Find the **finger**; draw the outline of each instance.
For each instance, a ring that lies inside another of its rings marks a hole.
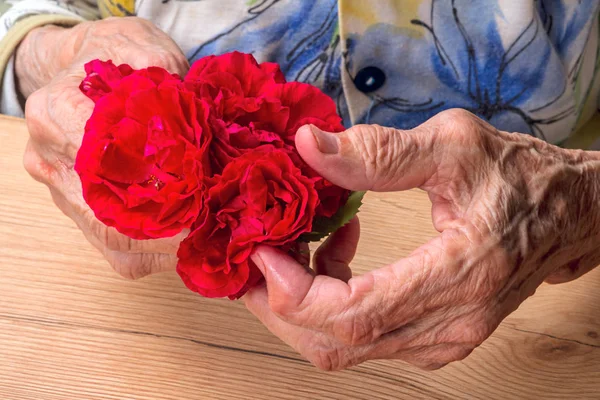
[[[325,275],[313,276],[292,258],[275,249],[268,247],[259,247],[251,257],[265,277],[270,308],[274,313],[287,322],[327,333],[343,343],[354,346],[370,343],[382,336],[414,321],[426,310],[437,310],[447,305],[449,296],[462,296],[466,293],[453,293],[464,286],[459,283],[468,279],[471,271],[477,265],[464,265],[473,243],[461,234],[448,230],[404,259],[394,264],[351,279],[348,283]]]
[[[269,301],[273,310],[284,313],[284,309],[289,310],[299,307],[305,297],[308,293],[314,280],[314,276],[292,257],[274,248],[265,246],[261,246],[252,254],[252,259],[263,275],[267,284]]]
[[[33,141],[37,143],[41,155],[51,164],[63,164],[68,168],[72,168],[83,137],[84,127],[93,110],[93,102],[81,93],[78,86],[83,76],[65,75],[63,71],[64,79],[58,84],[50,85],[35,92],[27,98],[25,109],[25,117],[29,133]]]
[[[176,254],[178,246],[166,240],[179,241],[185,239],[186,233],[182,233],[176,238],[142,241],[133,240],[117,232],[112,228],[104,226],[108,236],[102,240],[84,221],[79,213],[74,211],[72,205],[58,192],[51,189],[52,198],[60,210],[77,224],[87,240],[104,256],[114,270],[126,279],[138,279],[151,274],[176,270],[177,260]]]
[[[390,265],[353,278],[349,282],[355,307],[340,317],[339,324],[348,326],[345,338],[338,334],[340,340],[353,344],[378,341],[386,341],[390,343],[401,343],[396,339],[400,338],[402,343],[409,343],[423,337],[419,334],[440,321],[429,318],[435,313],[440,313],[443,321],[443,312],[452,301],[466,301],[474,290],[467,285],[472,277],[472,272],[477,270],[479,264],[471,262],[473,249],[477,245],[460,233],[448,230],[416,250],[408,256]]]
[[[339,229],[328,238],[316,251],[313,260],[314,260],[315,270],[318,275],[326,275],[333,278],[348,282],[352,276],[352,271],[349,265],[355,255],[360,234],[360,226],[358,218],[356,216],[347,224]]]
[[[372,351],[370,345],[350,347],[339,342],[334,338],[321,332],[294,325],[282,320],[271,310],[266,287],[262,286],[251,289],[243,298],[248,310],[256,316],[267,329],[306,358],[319,369],[330,371],[344,369],[372,358]]]
[[[429,181],[441,170],[446,173],[452,173],[452,168],[441,168],[442,164],[448,165],[464,155],[464,148],[473,145],[465,142],[476,140],[478,130],[483,128],[478,118],[464,110],[447,110],[437,115],[415,129],[409,130],[400,130],[373,125],[357,125],[343,132],[337,133],[327,133],[311,125],[304,126],[299,129],[296,136],[296,145],[301,156],[310,166],[330,181],[345,188],[353,190],[396,191],[428,186]]]
[[[32,178],[38,182],[50,185],[55,175],[55,169],[45,159],[41,157],[40,153],[34,141],[30,139],[27,143],[23,158],[23,164],[25,169]]]
[[[104,249],[103,254],[113,269],[124,278],[134,280],[142,278],[146,276],[158,273],[173,271],[176,269],[177,259],[176,255],[153,253],[125,253]]]
[[[252,292],[246,300],[250,309],[270,330],[323,369],[337,369],[373,358],[400,358],[408,360],[422,368],[434,369],[465,355],[446,351],[447,358],[430,356],[426,357],[413,356],[414,349],[435,345],[436,336],[428,333],[437,325],[445,326],[443,309],[448,303],[448,296],[455,284],[451,278],[441,279],[441,269],[449,269],[453,276],[457,276],[455,269],[464,264],[459,253],[467,248],[460,237],[453,237],[447,232],[406,258],[390,266],[351,280],[351,286],[356,302],[350,304],[346,301],[328,298],[332,291],[327,290],[327,283],[335,280],[322,276],[314,277],[308,293],[304,293],[299,306],[284,308],[281,304],[274,306],[273,296],[280,301],[284,297],[288,296],[293,298],[294,294],[281,294],[268,272],[274,265],[282,270],[278,276],[285,274],[292,265],[285,258],[262,253],[262,261],[270,265],[266,268],[259,266],[267,275],[266,287]],[[292,279],[303,278],[291,274],[284,281],[287,287],[294,288]],[[442,319],[428,317],[437,309]],[[311,346],[323,346],[320,352],[309,351]],[[329,280],[318,284],[320,278]],[[297,266],[298,273],[304,270]],[[307,341],[306,336],[315,342]],[[336,304],[343,304],[337,309]]]
[[[84,65],[90,61],[98,59],[104,61],[111,60],[115,65],[126,64],[136,70],[152,67],[159,67],[183,77],[189,69],[189,62],[179,47],[169,38],[165,35],[164,37],[160,38],[155,37],[152,39],[155,43],[151,45],[127,44],[125,49],[121,46],[115,50],[107,49],[103,49],[99,51],[87,51],[77,57],[71,65],[72,70],[84,71]]]
[[[72,181],[67,184],[63,183],[59,187],[70,186],[79,188],[64,194],[52,187],[50,189],[53,200],[60,210],[67,216],[73,220],[82,231],[89,242],[102,252],[106,250],[122,253],[150,253],[176,255],[180,242],[187,237],[188,230],[183,231],[174,237],[150,240],[134,240],[118,232],[115,228],[106,226],[97,219],[92,211],[77,191],[81,187],[75,185]]]
[[[331,315],[336,315],[344,305],[350,293],[348,285],[342,281],[325,276],[315,276],[308,271],[300,264],[290,256],[276,249],[262,245],[252,254],[252,259],[262,273],[265,278],[270,309],[280,317],[289,322],[308,327],[323,326],[325,318]],[[319,308],[320,312],[312,313],[313,309]]]
[[[284,321],[280,318],[271,310],[269,302],[269,297],[266,286],[263,284],[252,289],[243,296],[242,298],[246,306],[251,313],[258,318],[261,323],[272,333],[289,345],[297,349],[296,345],[299,337],[306,329],[294,326]]]
[[[357,125],[343,132],[337,133],[327,133],[312,125],[299,128],[296,137],[296,145],[300,154],[307,163],[324,177],[335,184],[351,190],[363,190],[386,191],[403,190],[422,185],[434,173],[433,150],[433,142],[430,135],[420,135],[415,132],[399,130],[372,125]]]

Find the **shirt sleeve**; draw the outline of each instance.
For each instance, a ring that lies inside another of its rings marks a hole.
[[[69,0],[68,4],[60,0],[19,0],[8,2],[0,0],[0,113],[16,116],[23,116],[23,109],[20,103],[15,79],[14,66],[14,53],[19,44],[31,29],[50,24],[68,26],[72,26],[82,21],[99,18],[99,14],[95,4],[85,0]]]

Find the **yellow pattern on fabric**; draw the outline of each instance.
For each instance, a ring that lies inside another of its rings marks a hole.
[[[121,17],[130,16],[135,14],[135,0],[98,0],[98,5],[102,18],[108,18],[106,17],[116,16]]]
[[[373,7],[372,3],[362,0],[339,0],[339,8],[340,20],[344,25],[345,30],[348,34],[353,33],[361,33],[368,27],[376,24],[383,23],[391,24],[400,28],[415,28],[411,21],[419,15],[419,9],[425,0],[400,0],[384,2],[380,2],[377,7]],[[415,36],[423,36],[423,30],[411,30],[411,34]]]

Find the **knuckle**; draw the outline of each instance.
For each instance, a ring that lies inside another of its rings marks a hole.
[[[306,309],[306,307],[302,300],[299,300],[294,292],[292,287],[288,287],[277,292],[277,295],[269,296],[269,306],[272,312],[285,321],[300,324],[306,322],[306,318],[312,318],[316,315],[310,315],[302,312]]]
[[[111,34],[138,35],[147,32],[150,27],[154,25],[148,20],[134,16],[127,17],[110,17],[96,22],[93,29]]]
[[[37,154],[33,153],[35,152],[29,149],[26,149],[23,159],[23,165],[25,169],[29,174],[35,178],[35,175],[37,175],[39,170],[38,166],[39,164]]]
[[[420,365],[417,367],[425,371],[433,371],[438,370],[446,366],[449,363],[444,363],[433,362],[429,363],[425,363],[421,365]]]
[[[431,371],[440,369],[451,363],[463,360],[471,354],[475,347],[471,345],[457,344],[455,345],[447,345],[442,348],[444,349],[437,349],[428,353],[427,355],[414,359],[411,363],[421,369]]]
[[[111,16],[102,20],[101,22],[103,22],[106,24],[110,23],[114,23],[122,19],[120,18],[120,17]],[[122,18],[123,22],[125,22],[131,17],[124,17],[126,18]]]
[[[84,33],[91,28],[95,27],[102,23],[106,23],[105,21],[116,17],[110,17],[103,19],[100,21],[83,21],[79,23],[71,28],[71,32],[74,36],[75,33],[79,34]]]
[[[125,18],[119,17],[115,17],[115,22],[122,20],[127,23],[142,26],[146,28],[150,27],[154,27],[154,25],[150,20],[143,18],[142,18],[135,16],[130,16]]]
[[[279,296],[276,298],[269,298],[269,304],[271,309],[276,315],[285,320],[289,320],[295,312],[295,308],[293,304],[289,300],[289,296]]]
[[[125,34],[119,32],[111,33],[111,47],[106,49],[105,50],[107,54],[107,58],[112,59],[116,64],[120,64],[122,60],[122,55],[125,54],[130,55],[132,52],[130,40],[128,38]],[[138,59],[143,61],[144,57],[148,57],[142,52],[136,52],[132,58],[133,64],[137,65]]]
[[[482,343],[491,335],[493,331],[492,327],[488,323],[470,320],[468,320],[455,326],[449,333],[447,337],[449,343],[453,343],[459,346],[464,346],[474,348]]]
[[[159,51],[149,54],[148,54],[147,58],[146,63],[151,66],[160,66],[169,69],[174,63],[174,56],[167,52],[163,51]]]
[[[476,116],[470,112],[463,109],[450,109],[441,112],[432,118],[433,124],[437,126],[440,132],[442,133],[445,140],[458,145],[478,146],[484,139],[484,134],[489,131],[489,126]]]
[[[446,365],[455,362],[461,361],[468,357],[476,347],[468,345],[457,345],[452,348],[445,351],[433,364],[437,364],[440,366],[437,369],[441,368]]]
[[[131,251],[133,246],[133,239],[121,234],[114,228],[106,225],[99,220],[90,208],[79,211],[84,214],[84,220],[88,222],[86,224],[89,228],[89,230],[105,249],[112,252],[126,253]]]
[[[95,222],[96,228],[102,243],[108,250],[119,252],[127,252],[131,251],[132,247],[132,239],[128,237],[117,232],[114,228],[108,227],[99,222]]]
[[[467,347],[461,349],[457,351],[449,362],[452,362],[461,361],[465,359],[473,352],[474,348],[475,347]]]
[[[439,124],[445,126],[449,126],[459,128],[463,127],[468,126],[473,123],[473,121],[477,119],[475,115],[463,109],[455,108],[451,109],[445,110],[437,114],[434,118]]]
[[[498,139],[499,132],[491,125],[468,111],[460,109],[453,109],[444,111],[433,118],[428,123],[434,132],[435,142],[439,146],[434,146],[434,150],[442,154],[446,154],[449,150],[454,157],[458,157],[456,153],[451,152],[456,149],[472,149],[467,158],[462,160],[462,164],[467,165],[476,165],[478,169],[483,165],[486,159],[495,160],[501,152],[500,149],[505,145],[505,140]]]
[[[43,122],[43,117],[46,113],[47,105],[47,91],[43,88],[36,91],[29,96],[25,104],[25,117],[27,126],[30,136],[34,139],[40,139],[46,128],[45,124]]]
[[[309,360],[314,366],[320,370],[329,372],[333,371],[337,371],[345,368],[347,366],[342,362],[342,358],[339,350],[335,349],[320,349],[322,350],[315,351],[312,356]]]
[[[157,51],[147,55],[148,59],[146,61],[147,65],[163,67],[172,73],[184,73],[187,66],[187,60],[183,54],[179,54],[171,51],[167,51],[161,48],[157,50]]]
[[[134,16],[123,17],[125,18],[118,17],[114,17],[108,18],[106,19],[116,23],[121,23],[119,22],[126,23],[144,23],[144,19]]]
[[[338,341],[347,346],[358,346],[371,343],[380,336],[374,326],[373,320],[360,317],[352,314],[351,316],[343,320],[340,326],[334,328],[334,333]]]
[[[355,153],[359,155],[363,162],[367,179],[380,181],[392,180],[397,170],[401,168],[404,163],[410,162],[411,155],[416,153],[417,145],[408,134],[403,134],[403,132],[395,129],[378,125],[357,125],[349,129],[349,136]]]
[[[48,115],[51,120],[56,122],[62,130],[67,132],[72,131],[77,131],[76,133],[80,135],[83,133],[83,129],[93,110],[93,105],[92,101],[83,95],[78,88],[70,85],[62,84],[58,84],[49,89],[48,104]],[[60,136],[63,142],[65,142],[66,137],[64,134]],[[70,79],[75,76],[69,76]]]
[[[29,146],[25,151],[23,158],[23,164],[26,171],[32,178],[39,182],[44,183],[49,183],[50,173],[49,168],[46,164],[41,158],[38,153]]]
[[[150,274],[150,266],[147,262],[146,264],[139,254],[132,254],[110,251],[106,255],[107,260],[113,269],[123,278],[129,280],[136,280],[144,277]]]
[[[487,325],[482,324],[480,325],[476,325],[466,330],[466,343],[470,343],[476,345],[478,345],[482,343],[491,335],[491,331]]]
[[[81,143],[83,127],[91,112],[91,106],[87,98],[82,95],[74,95],[74,89],[67,90],[63,85],[53,85],[33,93],[27,100],[25,110],[26,122],[31,138],[36,142],[44,145],[44,150],[56,157],[56,162],[62,164],[68,168],[73,166],[75,155]]]

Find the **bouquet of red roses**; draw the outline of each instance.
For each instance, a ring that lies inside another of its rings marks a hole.
[[[81,91],[95,102],[94,111],[86,125],[84,138],[74,166],[81,179],[84,198],[100,221],[135,239],[148,239],[174,236],[186,228],[191,231],[178,250],[178,272],[188,288],[204,296],[238,298],[263,278],[249,257],[257,244],[273,245],[289,252],[300,241],[317,241],[349,221],[358,209],[362,195],[337,187],[320,176],[301,159],[295,147],[295,132],[303,125],[312,124],[325,131],[338,132],[344,129],[331,99],[312,85],[286,81],[277,64],[269,63],[258,64],[252,56],[236,52],[219,56],[209,56],[194,63],[184,79],[156,66],[134,71],[130,66],[95,60],[85,65],[87,75],[80,87]]]

